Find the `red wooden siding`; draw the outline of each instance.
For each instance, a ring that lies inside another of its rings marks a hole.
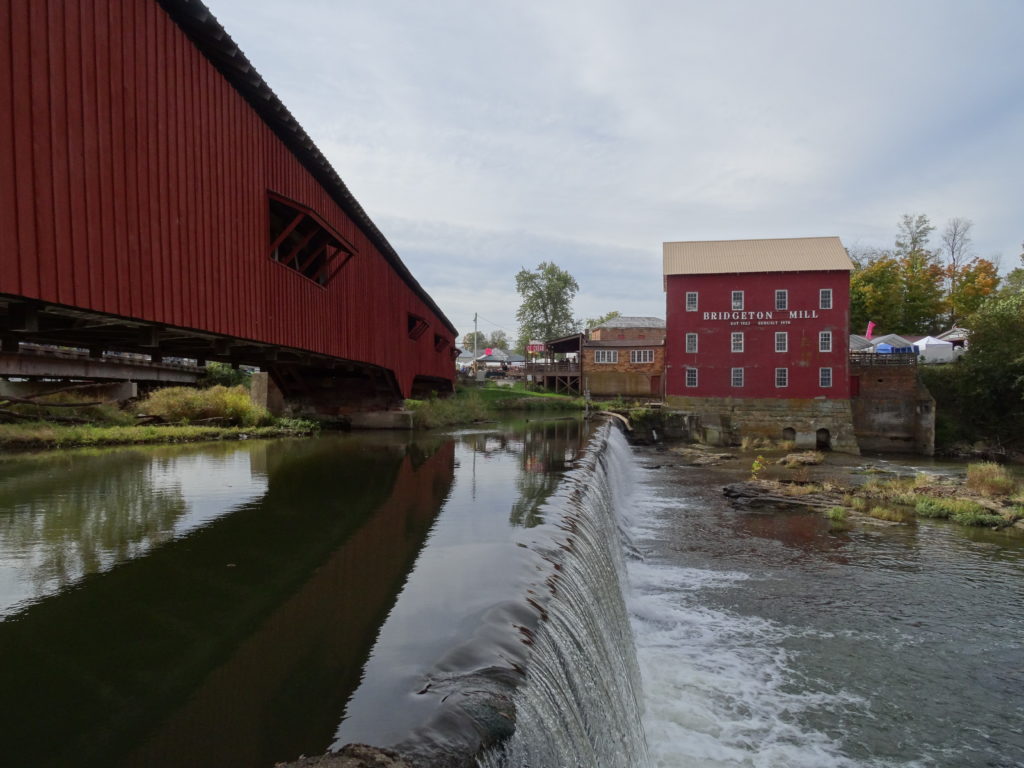
[[[849,273],[845,271],[821,271],[667,276],[666,394],[673,396],[753,398],[849,399],[848,357]],[[731,314],[731,292],[744,290],[745,307],[751,317],[737,320],[707,318],[706,314],[719,315]],[[788,310],[774,310],[776,289],[788,289]],[[775,332],[788,333],[788,352],[775,352]],[[819,352],[819,332],[831,331],[832,351]],[[819,308],[819,290],[832,289],[832,309]],[[775,368],[788,368],[788,386],[781,388],[775,386]],[[687,354],[684,340],[687,333],[698,334],[698,352]],[[731,333],[744,332],[744,351],[732,352]],[[698,292],[698,311],[685,311],[686,292]],[[819,385],[820,368],[832,368],[832,386],[824,388]],[[731,386],[731,368],[744,368],[744,386]],[[697,368],[698,386],[686,387],[686,368]],[[758,311],[772,316],[765,321],[754,317]]]
[[[454,333],[405,280],[264,121],[153,0],[0,0],[0,173],[0,292],[173,326],[206,331],[370,363],[391,369],[406,394],[415,375],[452,379],[451,347],[435,351],[433,333],[454,344]],[[356,246],[356,254],[326,289],[268,258],[268,190],[309,207]],[[413,342],[405,332],[408,312],[428,319],[432,330]]]

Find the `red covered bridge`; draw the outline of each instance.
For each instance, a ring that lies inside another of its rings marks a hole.
[[[203,4],[187,0],[0,0],[0,234],[0,353],[16,355],[22,341],[80,347],[98,357],[111,350],[263,366],[288,397],[305,398],[327,412],[357,406],[383,407],[422,390],[451,391],[456,330],[427,294],[312,141]]]

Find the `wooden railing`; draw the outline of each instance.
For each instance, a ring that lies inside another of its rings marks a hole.
[[[850,365],[865,366],[912,366],[918,364],[918,355],[911,353],[886,353],[864,352],[850,352],[849,357]]]
[[[577,362],[553,362],[551,363],[528,363],[526,366],[526,374],[531,375],[549,376],[556,375],[580,375],[580,364]]]

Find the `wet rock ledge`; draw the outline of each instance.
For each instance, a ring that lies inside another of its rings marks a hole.
[[[412,764],[408,762],[397,753],[391,750],[360,744],[348,744],[338,752],[313,757],[303,758],[297,761],[288,763],[278,763],[276,768],[413,768]]]

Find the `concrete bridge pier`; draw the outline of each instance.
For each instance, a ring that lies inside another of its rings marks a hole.
[[[254,374],[251,386],[252,400],[268,409],[273,415],[311,418],[343,428],[366,429],[412,429],[412,414],[403,408],[403,399],[393,375],[384,369],[373,369],[352,365],[344,365],[336,368],[322,369],[303,369],[296,366],[274,366],[267,371]]]

